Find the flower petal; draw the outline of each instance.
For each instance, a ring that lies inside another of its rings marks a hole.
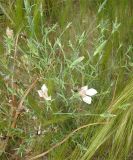
[[[81,87],[81,90],[87,90],[88,88],[88,86],[85,86]]]
[[[83,101],[87,103],[87,104],[91,104],[92,98],[88,96],[84,96],[86,97],[83,97]]]
[[[49,101],[50,99],[51,101],[51,96],[47,96],[49,97],[45,97],[45,100]]]
[[[13,30],[8,27],[6,29],[6,34],[8,38],[13,38]]]
[[[43,91],[41,90],[39,90],[37,91],[40,97],[44,97]]]
[[[92,89],[87,89],[85,93],[85,94],[89,96],[92,96],[98,93],[97,92],[95,89],[91,88]]]
[[[42,85],[41,89],[44,93],[48,91],[48,89],[44,83],[43,86]]]

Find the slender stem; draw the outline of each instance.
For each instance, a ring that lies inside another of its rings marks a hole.
[[[23,103],[25,99],[29,93],[35,85],[38,80],[38,79],[37,77],[26,91],[23,96],[18,106],[17,110],[15,114],[14,119],[11,125],[12,128],[15,128],[17,121],[17,119],[21,112],[23,108]]]
[[[35,160],[46,155],[50,152],[64,143],[72,136],[73,136],[73,134],[80,130],[84,128],[86,128],[90,126],[103,124],[107,124],[107,122],[99,122],[95,123],[88,124],[81,126],[73,131],[69,134],[61,141],[53,146],[48,150],[32,158],[28,158],[25,160]]]
[[[15,128],[16,126],[17,121],[18,117],[21,113],[23,108],[23,103],[25,99],[29,93],[35,85],[38,80],[38,79],[37,77],[25,92],[18,106],[14,116],[13,117],[13,122],[11,124],[11,128]],[[3,150],[5,151],[6,148],[10,137],[10,133],[8,133],[5,141],[5,146],[4,144]]]
[[[18,34],[15,40],[14,49],[13,65],[12,70],[11,84],[12,90],[16,91],[14,90],[16,90],[16,86],[14,82],[15,67],[17,65],[15,65],[17,54],[17,47],[19,35]],[[12,98],[12,109],[11,107],[12,111],[11,109],[12,115],[13,117],[14,113],[14,109],[17,108],[17,102],[16,97],[13,93]]]

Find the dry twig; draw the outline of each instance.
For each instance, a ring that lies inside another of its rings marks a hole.
[[[81,126],[73,131],[65,137],[62,141],[58,143],[53,146],[48,150],[32,158],[28,158],[27,160],[35,160],[39,158],[44,156],[56,148],[64,143],[72,136],[73,136],[73,134],[80,130],[84,128],[86,128],[90,126],[103,124],[107,124],[107,122],[99,122],[95,123],[88,124]]]

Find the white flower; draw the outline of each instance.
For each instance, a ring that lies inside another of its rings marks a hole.
[[[98,93],[97,92],[96,90],[92,88],[88,89],[88,86],[84,86],[83,88],[82,86],[80,90],[79,88],[79,94],[82,98],[83,101],[89,104],[91,104],[92,99],[91,96],[93,96]]]
[[[13,30],[8,27],[6,29],[6,34],[8,38],[12,39],[13,37]]]
[[[38,93],[41,98],[43,98],[48,101],[51,100],[51,96],[48,96],[48,89],[44,83],[43,86],[42,85],[41,90],[38,90]]]

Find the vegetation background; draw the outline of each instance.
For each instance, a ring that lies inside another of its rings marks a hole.
[[[133,0],[33,0],[1,0],[0,3],[0,60],[0,97],[1,101],[0,106],[0,160],[31,160],[35,159],[62,160],[133,160],[133,60]],[[91,105],[85,104],[74,90],[74,89],[86,85],[95,88],[98,92]],[[52,101],[48,102],[43,99],[39,98],[37,91],[45,83],[48,87],[49,93],[52,97]],[[13,30],[14,36],[10,39],[6,34],[6,28],[8,27]]]

